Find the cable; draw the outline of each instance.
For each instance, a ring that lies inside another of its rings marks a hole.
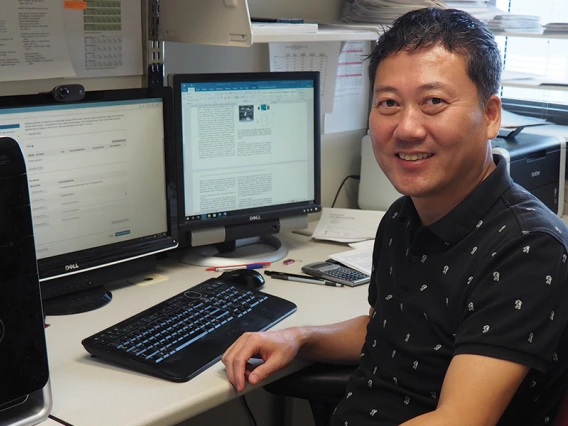
[[[248,414],[252,424],[252,426],[257,426],[257,423],[253,414],[248,404],[244,395],[242,395],[239,399],[241,400]]]
[[[350,175],[345,178],[339,187],[336,194],[332,204],[331,207],[332,208],[334,207],[337,200],[339,194],[342,188],[348,179],[350,178],[358,180],[360,179],[360,175]]]
[[[63,420],[56,417],[50,414],[49,416],[48,414],[48,418],[53,420],[58,423],[59,423],[64,426],[73,426],[72,424],[68,423]]]

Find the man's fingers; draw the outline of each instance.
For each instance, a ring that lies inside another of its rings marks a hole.
[[[278,369],[277,364],[271,357],[264,363],[259,365],[251,371],[247,379],[251,384],[255,385],[266,379],[270,375]]]
[[[245,333],[228,349],[222,357],[222,361],[225,365],[228,379],[238,392],[240,392],[244,389],[246,381],[245,372],[248,360],[254,355],[256,355],[257,347],[251,338],[251,334]]]

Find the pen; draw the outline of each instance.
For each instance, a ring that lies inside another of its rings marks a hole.
[[[227,271],[241,269],[260,269],[266,266],[270,266],[270,262],[257,262],[259,263],[245,264],[233,265],[214,267],[209,267],[205,269],[208,271],[216,271],[214,272]]]
[[[265,271],[264,273],[272,278],[277,279],[292,281],[323,285],[335,287],[343,287],[343,284],[339,283],[332,282],[321,279],[303,275],[284,273],[272,271]]]

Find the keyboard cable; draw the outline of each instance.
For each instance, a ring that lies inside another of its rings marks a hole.
[[[246,410],[253,426],[257,426],[257,423],[250,407],[248,404],[244,395],[243,394],[240,398],[240,399]]]

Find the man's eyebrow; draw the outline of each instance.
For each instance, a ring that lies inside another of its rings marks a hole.
[[[444,89],[448,86],[447,85],[441,82],[431,82],[433,83],[428,83],[421,86],[420,87],[419,89],[422,90],[429,90]]]
[[[443,89],[447,88],[447,85],[441,82],[433,82],[424,84],[418,88],[420,91],[435,90]],[[398,93],[399,91],[398,89],[392,86],[384,85],[377,85],[374,89],[374,94],[379,94],[387,92]]]
[[[388,92],[392,92],[396,93],[400,92],[396,88],[392,86],[383,85],[379,85],[374,88],[374,94],[378,94]]]

